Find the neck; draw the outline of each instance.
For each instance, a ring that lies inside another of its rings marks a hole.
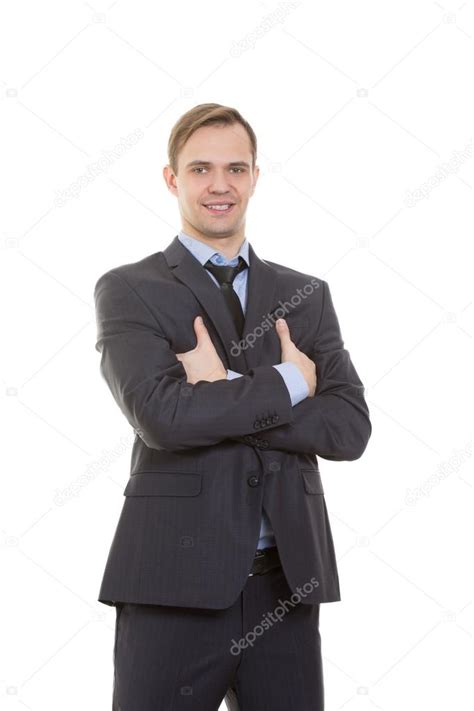
[[[221,236],[210,237],[198,232],[188,225],[182,227],[182,231],[197,240],[209,246],[223,255],[229,260],[237,255],[246,237],[240,232],[228,237],[219,237]]]

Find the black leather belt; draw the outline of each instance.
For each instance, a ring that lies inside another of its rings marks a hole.
[[[249,576],[265,574],[274,568],[279,567],[281,563],[276,545],[271,547],[257,550],[254,559],[252,567]]]

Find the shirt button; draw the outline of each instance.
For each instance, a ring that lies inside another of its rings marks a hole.
[[[276,461],[272,461],[269,465],[269,470],[272,471],[279,471],[281,467],[280,463]]]

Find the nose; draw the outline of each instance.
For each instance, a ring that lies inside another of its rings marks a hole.
[[[229,176],[223,171],[215,171],[212,176],[209,185],[209,191],[213,193],[224,193],[228,192],[229,188]]]

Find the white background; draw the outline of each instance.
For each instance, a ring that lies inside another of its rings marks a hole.
[[[339,565],[342,601],[320,608],[327,711],[467,710],[467,677],[472,668],[470,640],[471,593],[468,578],[472,554],[467,545],[472,515],[467,384],[472,369],[467,216],[472,184],[468,64],[471,60],[469,3],[349,0],[326,2],[173,2],[47,2],[10,2],[0,29],[1,268],[3,339],[1,358],[4,463],[0,512],[2,643],[0,665],[1,709],[43,711],[111,708],[114,610],[97,602],[99,584],[121,506],[129,469],[132,432],[99,374],[99,355],[95,350],[94,282],[106,270],[165,248],[181,227],[176,203],[161,178],[169,133],[177,118],[197,103],[214,102],[237,107],[258,136],[259,184],[249,207],[246,235],[259,256],[328,280],[347,349],[366,388],[374,433],[362,458],[354,462],[320,462]],[[137,128],[144,133],[138,142],[107,166],[73,198],[57,199],[94,164]]]

